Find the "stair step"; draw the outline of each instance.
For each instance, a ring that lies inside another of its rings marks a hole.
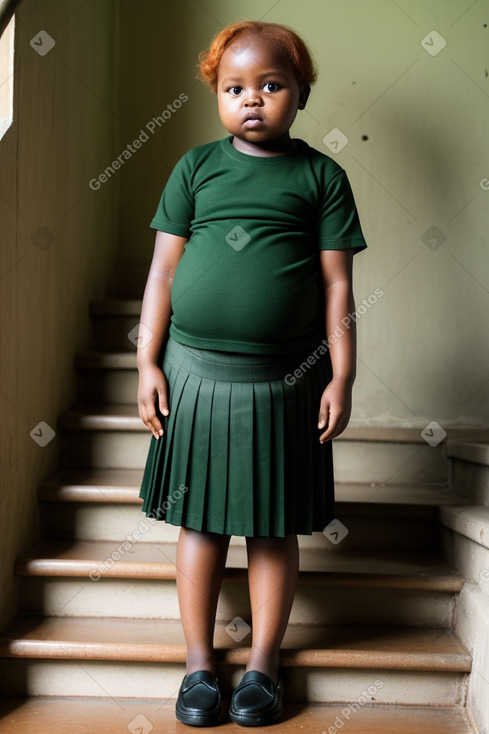
[[[301,666],[337,668],[349,667],[458,672],[471,672],[471,657],[450,629],[436,628],[400,628],[396,627],[301,625],[290,624],[285,635],[281,655],[281,667]],[[184,663],[186,659],[186,648],[180,621],[176,620],[99,618],[44,618],[26,617],[16,622],[0,636],[0,657],[55,658],[173,663]],[[241,641],[235,641],[226,630],[223,622],[216,623],[215,644],[217,658],[222,664],[240,665],[245,663],[249,652],[249,631]]]
[[[139,491],[143,470],[86,468],[88,469],[63,469],[41,482],[38,492],[38,499],[42,502],[100,503],[109,503],[140,504]]]
[[[185,667],[186,649],[180,621],[155,619],[41,618],[23,618],[16,622],[0,639],[0,674],[7,664],[12,672],[11,681],[3,674],[9,694],[24,680],[27,664],[33,680],[39,676],[40,695],[46,695],[46,689],[62,674],[64,695],[86,695],[93,687],[93,680],[84,685],[87,672],[104,691],[104,695],[122,695],[130,679],[132,694],[153,697],[155,690],[174,698]],[[471,657],[449,629],[358,626],[290,625],[285,635],[281,655],[282,678],[289,689],[290,700],[307,700],[310,694],[314,702],[331,702],[330,670],[335,669],[335,685],[340,685],[341,673],[347,673],[348,687],[361,681],[385,681],[386,690],[378,693],[378,701],[390,703],[389,696],[395,695],[394,701],[414,703],[426,695],[426,675],[436,689],[443,688],[443,700],[435,703],[460,703],[466,677],[471,668]],[[243,629],[246,634],[234,639],[225,622],[217,622],[214,639],[223,692],[235,685],[230,678],[247,663],[250,635],[241,619],[232,631]],[[335,690],[336,701],[348,700],[352,693]],[[402,701],[398,697],[401,685],[407,686]],[[138,680],[137,670],[142,670]]]
[[[90,314],[92,317],[107,316],[111,316],[115,317],[120,316],[139,316],[141,311],[142,301],[141,299],[106,299],[99,301],[94,301],[90,303]]]
[[[475,504],[489,506],[489,441],[481,437],[477,442],[459,441],[450,441],[447,445],[447,455],[450,459],[451,477],[451,485],[455,491]]]
[[[116,299],[111,299],[99,302],[90,303],[90,315],[92,319],[92,333],[96,348],[102,351],[136,351],[136,344],[127,336],[139,324],[142,300]]]
[[[43,502],[130,503],[140,505],[139,492],[143,473],[141,469],[64,468],[40,483],[38,499]],[[339,502],[350,503],[354,502],[375,504],[377,512],[379,505],[386,504],[418,506],[461,505],[461,497],[456,493],[437,486],[413,484],[393,484],[349,482],[336,482],[336,497]]]
[[[372,482],[404,484],[417,483],[446,486],[448,482],[448,462],[442,444],[432,448],[423,440],[419,429],[371,429],[351,426],[334,443],[335,472],[338,481],[349,482]],[[70,467],[126,468],[131,469],[144,467],[151,434],[139,418],[137,407],[134,403],[108,403],[94,405],[80,404],[62,414],[59,419],[59,428],[63,433],[63,464]]]
[[[321,621],[329,623],[448,626],[453,623],[454,599],[463,586],[465,580],[436,556],[416,553],[352,551],[301,548],[301,570],[290,622],[313,624]],[[175,581],[176,544],[150,543],[146,539],[130,545],[126,553],[123,546],[105,541],[42,542],[16,561],[16,571],[20,578],[23,613],[70,616],[129,616],[143,618],[159,617],[180,618]],[[250,612],[246,565],[246,548],[242,545],[231,545],[216,617],[227,622],[237,616],[246,617]]]
[[[322,552],[314,549],[301,549],[300,583],[314,584],[322,586],[347,586],[379,588],[411,588],[458,592],[463,586],[464,578],[454,571],[437,556],[417,553],[393,552],[386,558],[384,554],[377,552],[356,552],[340,551],[330,552],[325,548]],[[28,553],[18,558],[15,569],[18,575],[41,576],[71,576],[84,577],[114,555],[114,563],[103,575],[107,578],[118,578],[175,579],[176,569],[176,544],[147,543],[142,540],[128,544],[127,552],[123,547],[119,548],[109,541],[41,541]],[[236,582],[246,582],[246,552],[244,546],[230,546],[225,574]]]
[[[44,534],[50,538],[96,540],[102,539],[121,541],[136,531],[140,524],[153,542],[172,542],[177,540],[179,529],[164,522],[156,522],[141,513],[140,489],[142,470],[99,469],[62,470],[42,483],[38,495],[42,503],[42,519]],[[323,548],[326,543],[332,550],[339,547],[351,549],[369,548],[404,549],[434,551],[437,544],[437,519],[439,507],[461,502],[460,497],[444,489],[420,486],[343,483],[337,482],[336,487],[336,513],[349,532],[336,547],[321,533],[300,537],[301,547]],[[232,543],[245,544],[245,538],[233,538]]]
[[[135,404],[136,400],[138,383],[136,352],[96,352],[86,351],[75,356],[75,366],[77,370],[79,399],[86,402]]]
[[[149,434],[148,430],[139,417],[138,410],[136,405],[119,404],[103,405],[98,404],[94,405],[80,404],[66,411],[59,418],[59,429],[67,431],[135,431]]]
[[[477,434],[481,440],[477,441],[471,441],[466,437],[462,440],[457,441],[452,439],[447,445],[447,455],[452,458],[461,459],[465,461],[484,465],[489,467],[489,444],[486,437],[486,441],[482,441],[482,431]]]
[[[137,356],[135,352],[102,352],[93,350],[87,350],[77,354],[76,353],[74,363],[75,367],[81,370],[137,370]]]
[[[489,507],[483,507],[479,505],[465,505],[451,507],[449,511],[445,508],[441,513],[441,520],[445,527],[449,528],[465,538],[467,538],[486,549],[489,549]]]
[[[103,700],[95,698],[68,698],[37,697],[25,699],[0,699],[0,733],[5,734],[23,734],[34,731],[38,734],[92,734],[97,731],[107,734],[160,732],[172,734],[183,731],[183,727],[175,718],[175,701],[129,699]],[[364,699],[360,699],[361,703],[350,706],[307,704],[286,704],[284,714],[278,726],[261,727],[260,731],[266,734],[273,732],[300,732],[304,734],[318,734],[322,732],[335,732],[347,724],[350,734],[409,734],[416,732],[423,734],[475,734],[462,707],[427,708],[423,707],[401,707],[385,705],[361,705]],[[217,730],[222,734],[236,734],[237,726],[227,720],[227,702],[224,703],[222,723]],[[201,728],[200,732],[215,732],[214,728]]]

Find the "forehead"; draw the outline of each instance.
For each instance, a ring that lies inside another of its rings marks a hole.
[[[248,72],[257,73],[271,69],[279,71],[285,74],[294,76],[294,70],[289,60],[281,47],[270,39],[265,37],[246,34],[241,34],[226,48],[221,57],[218,67],[218,77],[232,73],[244,73]]]

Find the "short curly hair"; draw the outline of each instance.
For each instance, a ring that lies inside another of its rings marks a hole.
[[[209,86],[214,93],[217,89],[218,66],[222,55],[228,46],[242,34],[252,35],[259,35],[279,47],[282,52],[291,64],[299,85],[306,83],[310,84],[317,80],[317,72],[315,64],[307,45],[297,33],[288,27],[278,24],[243,20],[228,25],[215,36],[208,50],[199,53],[198,73],[197,77]]]

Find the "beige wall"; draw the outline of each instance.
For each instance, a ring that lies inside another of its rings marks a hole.
[[[94,193],[87,184],[91,177],[105,167],[117,149],[117,99],[112,62],[117,52],[117,5],[110,0],[89,0],[80,8],[79,0],[25,0],[16,17],[15,109],[13,125],[0,142],[0,227],[1,239],[0,294],[2,368],[0,388],[0,536],[2,544],[2,561],[0,565],[0,627],[16,610],[16,588],[12,573],[16,555],[31,545],[38,532],[37,488],[39,481],[52,473],[58,465],[59,445],[57,436],[42,448],[29,434],[42,420],[56,431],[57,416],[75,401],[74,354],[89,344],[88,301],[105,296],[111,280],[116,249],[117,211],[117,190],[108,186]],[[56,45],[42,57],[29,44],[40,31],[47,31]]]
[[[190,99],[157,129],[120,171],[121,203],[120,285],[122,292],[139,296],[152,252],[154,234],[147,228],[164,184],[174,163],[188,148],[224,136],[213,96],[194,77],[197,54],[225,24],[245,16],[288,24],[307,38],[321,71],[306,110],[299,114],[292,133],[336,158],[350,176],[370,249],[356,258],[356,284],[357,306],[379,287],[385,294],[359,320],[359,367],[355,393],[354,422],[369,425],[407,425],[422,428],[432,419],[445,427],[484,424],[489,414],[487,315],[489,308],[489,273],[487,245],[489,191],[480,187],[480,181],[489,179],[487,128],[489,120],[489,93],[487,65],[489,2],[465,0],[300,0],[180,0],[176,2],[121,0],[121,149],[183,92]],[[339,153],[331,153],[322,140],[336,126],[350,139]],[[420,42],[427,36],[427,47],[436,52],[435,29],[448,43],[436,56],[428,53]]]

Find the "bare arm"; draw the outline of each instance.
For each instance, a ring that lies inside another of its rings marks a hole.
[[[156,405],[158,400],[159,411],[164,415],[169,414],[165,376],[157,363],[161,347],[168,333],[171,315],[171,290],[176,268],[183,254],[186,238],[157,231],[154,253],[144,294],[140,322],[148,330],[147,337],[140,341],[137,353],[137,362],[139,373],[138,396],[138,406],[141,419],[157,439],[163,435],[163,428],[157,414]]]
[[[351,394],[356,372],[356,332],[354,320],[345,318],[355,310],[355,306],[352,287],[352,270],[353,250],[323,250],[320,254],[320,258],[325,297],[326,323],[326,330],[333,370],[332,380],[323,392],[320,406],[318,428],[325,429],[320,436],[320,442],[323,443],[339,435],[347,426],[351,412]]]

